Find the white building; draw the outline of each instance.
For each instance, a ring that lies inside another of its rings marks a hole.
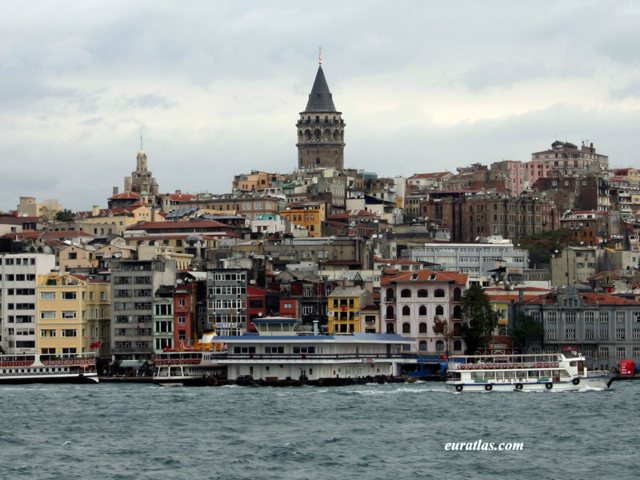
[[[521,274],[528,265],[528,251],[514,246],[510,241],[499,243],[425,243],[423,247],[419,247],[403,250],[402,257],[421,262],[428,262],[441,265],[442,270],[466,273],[471,277],[487,277],[492,275],[491,271],[501,267],[506,268],[509,274]]]
[[[0,329],[1,335],[0,344],[5,353],[36,353],[36,308],[37,304],[36,289],[38,276],[50,273],[56,266],[54,254],[25,254],[0,254]]]

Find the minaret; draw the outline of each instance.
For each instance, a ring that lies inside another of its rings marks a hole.
[[[341,171],[344,167],[344,132],[345,124],[341,117],[341,112],[336,111],[322,68],[322,56],[320,51],[319,60],[319,66],[306,108],[300,114],[300,118],[296,124],[298,133],[298,169],[335,168]]]

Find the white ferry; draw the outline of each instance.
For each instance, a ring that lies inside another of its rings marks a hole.
[[[95,352],[78,355],[73,355],[58,357],[52,355],[30,354],[0,355],[0,384],[56,383],[95,383],[99,381],[96,369]]]
[[[403,347],[411,345],[414,340],[394,334],[375,334],[327,335],[299,332],[300,320],[275,316],[253,320],[259,334],[205,338],[194,350],[156,352],[154,359],[156,369],[153,382],[162,385],[218,385],[228,383],[268,385],[338,385],[362,381],[391,381],[400,375],[400,365],[415,362],[415,356],[409,357],[403,353]],[[206,342],[212,346],[209,350],[199,351]]]
[[[613,376],[607,371],[587,371],[585,364],[585,357],[572,351],[572,353],[564,353],[521,355],[522,354],[454,356],[449,357],[446,385],[447,390],[458,392],[468,391],[472,392],[507,391],[575,391],[587,386],[603,390],[610,386]]]

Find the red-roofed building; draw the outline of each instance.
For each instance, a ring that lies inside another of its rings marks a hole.
[[[466,289],[468,275],[456,272],[441,272],[424,269],[419,271],[403,273],[393,276],[383,276],[381,283],[381,313],[384,332],[389,333],[396,333],[415,338],[414,350],[422,354],[451,352],[461,354],[464,350],[464,343],[461,337],[461,332],[463,319],[461,302],[463,293]]]
[[[630,358],[640,359],[640,303],[622,297],[580,289],[574,286],[567,286],[545,295],[538,296],[520,303],[518,309],[543,324],[544,336],[542,344],[528,346],[528,353],[559,352],[568,348],[579,351],[586,356],[588,366],[608,369],[616,367],[621,359]]]

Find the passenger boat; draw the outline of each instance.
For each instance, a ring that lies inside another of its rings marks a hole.
[[[53,355],[33,354],[0,355],[0,384],[56,383],[95,383],[99,382],[96,367],[95,352],[78,355],[66,355],[62,357],[57,357]]]
[[[614,377],[607,371],[588,371],[585,365],[585,357],[575,352],[532,354],[518,354],[455,356],[449,357],[446,385],[447,390],[456,392],[523,391],[573,391],[588,387],[599,389],[608,389]]]
[[[231,383],[246,385],[338,385],[369,381],[387,381],[399,376],[400,365],[415,362],[415,356],[408,356],[403,353],[403,347],[412,345],[413,340],[394,334],[319,335],[315,333],[298,331],[300,320],[273,316],[252,320],[258,333],[223,337],[210,336],[198,344],[196,348],[156,352],[154,360],[156,367],[153,382],[160,385],[217,385]],[[202,348],[207,344],[211,345],[209,349]]]

